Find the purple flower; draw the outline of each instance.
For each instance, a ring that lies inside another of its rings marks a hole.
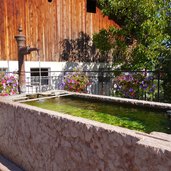
[[[150,88],[149,92],[151,93],[154,92],[154,88]]]
[[[8,81],[7,79],[7,84],[12,83],[12,80],[10,78]]]
[[[134,91],[132,87],[131,89],[130,87],[129,92],[133,92]]]

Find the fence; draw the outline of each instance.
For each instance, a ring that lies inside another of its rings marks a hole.
[[[134,98],[143,100],[158,101],[162,101],[163,95],[161,73],[154,71],[120,71],[115,71],[60,71],[56,71],[26,72],[26,89],[27,93],[32,93],[44,91],[55,90],[61,90],[65,89],[65,85],[66,81],[68,75],[85,75],[89,80],[90,84],[86,86],[86,92],[90,94],[104,95],[111,96],[117,96],[130,98]]]
[[[84,87],[85,93],[93,94],[111,96],[116,96],[137,99],[155,101],[164,101],[162,83],[163,81],[162,76],[165,73],[153,71],[121,71],[117,70],[111,71],[107,71],[103,70],[99,71],[57,71],[39,70],[36,71],[26,72],[26,93],[44,92],[51,90],[58,90],[69,89],[65,86],[68,84],[67,79],[70,81],[70,85],[80,82],[81,85],[84,85],[84,79],[82,79],[83,76],[89,80],[89,84]],[[7,92],[11,88],[10,85],[6,86]],[[79,75],[81,79],[77,80],[71,80],[74,78],[79,77]],[[0,87],[0,94],[3,87],[1,82]],[[10,84],[11,80],[7,80],[7,84]],[[80,90],[74,89],[79,92]],[[79,88],[79,84],[77,88]],[[71,77],[68,76],[75,76]]]

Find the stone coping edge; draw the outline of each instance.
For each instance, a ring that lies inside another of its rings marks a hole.
[[[133,105],[138,107],[151,108],[156,109],[167,110],[171,109],[171,104],[169,103],[164,103],[156,102],[141,100],[132,99],[124,98],[115,97],[99,95],[88,94],[80,93],[77,93],[73,94],[73,95],[78,97],[90,99],[103,101],[110,102],[118,103],[122,104]]]
[[[72,96],[76,96],[78,97],[90,99],[102,101],[111,102],[116,103],[129,105],[134,106],[148,108],[158,109],[165,110],[171,110],[171,103],[167,103],[157,102],[141,100],[134,99],[124,98],[109,96],[99,95],[91,94],[81,93],[71,92],[64,90],[52,90],[47,93],[51,94],[55,93],[54,94],[62,92],[66,92]],[[10,96],[1,98],[6,99],[10,101],[14,101],[15,99],[19,99],[25,97],[26,97],[27,94],[22,94],[18,95]],[[38,93],[32,93],[35,94],[40,94],[40,92]],[[47,92],[42,92],[42,93],[46,93]],[[28,99],[27,101],[29,101]],[[24,103],[24,100],[23,101]]]

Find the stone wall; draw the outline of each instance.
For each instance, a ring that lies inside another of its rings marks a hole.
[[[81,118],[71,116],[34,107],[12,102],[5,101],[4,99],[0,99],[0,153],[8,158],[23,168],[28,171],[149,171],[171,171],[171,142],[166,134],[158,133],[146,134],[118,127],[100,123]]]

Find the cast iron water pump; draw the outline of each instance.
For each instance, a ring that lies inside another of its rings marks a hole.
[[[39,52],[39,49],[37,48],[31,48],[30,46],[26,46],[26,36],[22,34],[22,27],[20,26],[18,30],[19,32],[19,34],[15,36],[16,42],[17,40],[18,50],[18,70],[19,80],[18,85],[19,93],[22,94],[20,93],[25,93],[26,91],[25,73],[25,65],[24,56],[29,54],[33,51],[35,51]]]

